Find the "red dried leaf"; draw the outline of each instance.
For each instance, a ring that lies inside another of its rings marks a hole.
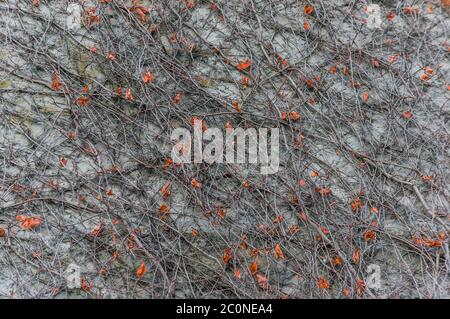
[[[407,119],[411,119],[413,115],[412,112],[408,111],[406,111],[402,114],[402,118]]]
[[[132,92],[130,88],[129,87],[126,91],[125,96],[126,99],[130,101],[134,100],[134,98],[132,94]]]
[[[34,217],[22,215],[18,215],[17,217],[16,215],[16,220],[20,222],[20,227],[23,229],[28,230],[37,228],[41,223],[41,219],[38,217]]]
[[[365,241],[369,241],[372,240],[376,238],[376,233],[372,230],[368,230],[363,234],[363,238]]]
[[[223,261],[225,265],[229,263],[232,258],[232,252],[231,248],[226,248],[223,253],[222,257],[222,261]]]
[[[352,256],[352,260],[354,263],[358,263],[360,259],[361,255],[361,250],[358,248],[356,248],[353,253]]]
[[[324,196],[330,195],[332,194],[332,190],[329,188],[322,188],[319,187],[315,188],[315,191],[321,195]]]
[[[274,253],[277,259],[285,259],[285,257],[281,248],[279,244],[276,244],[275,248],[274,249]]]
[[[57,91],[58,90],[62,87],[62,83],[60,81],[59,75],[55,72],[53,72],[51,78],[51,87],[52,89]]]
[[[329,289],[330,287],[328,280],[323,277],[319,277],[318,280],[317,284],[318,288],[323,289]]]
[[[159,211],[165,214],[166,214],[170,211],[170,207],[167,204],[163,203],[162,203],[159,208]]]
[[[182,97],[181,93],[177,93],[172,99],[172,102],[175,104],[173,105],[178,105],[181,101]]]
[[[197,180],[194,177],[191,181],[191,186],[194,188],[201,188],[202,184]]]
[[[142,278],[148,270],[147,267],[143,261],[138,268],[137,268],[135,273],[138,278]]]
[[[254,262],[250,264],[249,269],[252,275],[255,275],[257,273],[258,269],[258,260],[259,259],[255,258]]]
[[[246,60],[238,62],[236,65],[236,68],[239,70],[244,71],[248,69],[251,65],[252,64],[251,60],[247,59]]]
[[[75,103],[79,106],[87,106],[89,102],[89,97],[83,96],[82,96],[77,99],[76,99]]]
[[[368,92],[364,92],[361,96],[361,98],[363,102],[367,102],[369,99],[369,94]]]
[[[143,78],[143,82],[147,84],[153,82],[155,80],[155,76],[149,71],[148,71],[144,73]]]
[[[353,212],[356,212],[359,208],[363,207],[363,202],[359,199],[354,199],[351,203],[351,208]]]
[[[305,14],[310,15],[314,12],[314,8],[313,6],[308,4],[308,5],[305,6],[303,11],[304,11]]]
[[[170,187],[171,183],[169,182],[167,182],[161,187],[160,192],[160,193],[164,199],[165,199],[169,198],[171,194]]]
[[[62,157],[61,157],[59,161],[60,166],[65,167],[67,165],[68,161],[66,158]]]

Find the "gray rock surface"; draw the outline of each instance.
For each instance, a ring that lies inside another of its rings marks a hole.
[[[448,31],[449,9],[439,1],[379,2],[381,25],[366,25],[371,13],[365,1],[190,1],[96,1],[40,0],[38,7],[26,0],[0,0],[0,232],[0,298],[344,298],[343,289],[350,288],[349,298],[448,298],[449,251],[448,246],[449,174]],[[228,121],[235,127],[280,127],[281,169],[277,174],[261,176],[258,165],[208,164],[164,165],[172,150],[171,133],[177,127],[189,128],[192,116],[203,118],[209,127],[223,127]],[[380,265],[382,286],[361,288],[370,264]],[[81,266],[82,286],[69,289],[65,272],[71,263]],[[41,224],[33,229],[21,229],[17,215],[40,217]],[[300,112],[301,120],[282,120],[282,112]],[[250,68],[240,71],[235,65],[249,58]],[[331,284],[326,290],[317,287],[320,276]],[[149,70],[156,80],[144,84],[142,77]],[[163,197],[160,188],[170,182],[170,196]],[[148,271],[141,277],[135,272],[143,261]],[[256,275],[267,277],[270,287],[262,287]],[[229,247],[232,258],[224,265],[223,254]],[[201,181],[201,189],[191,188],[191,178]],[[303,10],[309,2],[315,7],[310,15]],[[233,101],[238,101],[243,113],[233,110]],[[279,244],[285,259],[273,253]],[[168,214],[161,212],[162,203],[171,208]],[[319,190],[329,188],[333,194],[321,195]],[[377,238],[366,239],[366,232],[373,231]],[[177,104],[173,99],[178,92],[182,100]],[[248,269],[257,260],[258,271]],[[361,251],[360,259],[354,258],[356,249]],[[126,98],[128,88],[134,97]]]

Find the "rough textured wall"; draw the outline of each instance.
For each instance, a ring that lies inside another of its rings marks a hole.
[[[449,249],[448,245],[449,173],[448,37],[449,1],[356,1],[186,0],[134,1],[0,0],[0,298],[229,298],[234,297],[299,298],[448,298]],[[256,164],[174,164],[170,162],[171,132],[178,127],[190,128],[193,118],[203,119],[206,127],[280,128],[280,172],[262,176]],[[380,266],[381,286],[368,285],[368,265]],[[81,268],[80,282],[68,284],[66,270],[71,263]]]

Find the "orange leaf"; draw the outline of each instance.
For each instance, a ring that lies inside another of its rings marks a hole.
[[[309,31],[311,27],[309,22],[306,22],[306,20],[303,24],[304,31]]]
[[[244,87],[248,87],[250,82],[250,79],[249,78],[244,76],[242,79],[242,84]]]
[[[234,100],[232,104],[234,109],[239,113],[242,113],[242,111],[239,105],[238,101]]]
[[[82,96],[78,98],[75,102],[78,106],[87,106],[89,102],[89,97],[83,96]]]
[[[104,225],[100,224],[96,226],[95,226],[93,230],[90,233],[91,236],[94,237],[99,237],[101,234],[103,230],[103,226]]]
[[[143,261],[138,268],[136,270],[136,275],[138,278],[142,278],[145,274],[147,271],[148,270],[147,267]]]
[[[147,8],[143,6],[139,5],[134,5],[129,9],[131,13],[132,11],[138,15],[139,15],[140,20],[143,24],[145,22],[147,17],[146,17],[150,12],[151,11]]]
[[[191,186],[194,188],[201,188],[202,184],[197,180],[194,177],[191,181]]]
[[[396,14],[393,12],[389,12],[386,17],[387,17],[388,20],[391,21],[396,17]]]
[[[195,6],[196,5],[195,0],[184,0],[185,3],[187,8],[189,9],[193,9]]]
[[[180,102],[182,98],[182,97],[181,93],[177,93],[172,99],[172,102],[176,105],[178,105]]]
[[[162,203],[159,208],[159,211],[163,213],[168,213],[170,211],[170,207],[167,204],[163,203]]]
[[[351,208],[353,212],[355,212],[360,208],[363,206],[363,202],[359,199],[356,199],[351,202]]]
[[[289,117],[292,121],[296,121],[300,119],[301,117],[299,113],[300,112],[294,111],[293,111],[289,113]]]
[[[166,198],[170,197],[171,193],[170,188],[171,183],[169,182],[167,182],[161,187],[160,192],[160,193],[164,199],[168,199]]]
[[[357,247],[353,253],[352,257],[352,261],[355,263],[358,263],[360,259],[361,255],[361,250],[358,248]]]
[[[254,262],[250,264],[250,267],[249,268],[252,275],[255,275],[257,273],[258,269],[258,260],[259,259],[255,258]]]
[[[172,167],[173,162],[174,161],[170,158],[166,158],[168,159],[165,159],[163,167],[163,169],[168,169],[171,165]]]
[[[427,66],[425,67],[424,68],[424,72],[428,75],[432,75],[434,72],[435,71],[431,68]]]
[[[397,60],[398,59],[396,55],[390,55],[388,59],[390,63],[395,63]]]
[[[217,214],[221,219],[225,219],[226,215],[226,209],[221,207],[217,207]]]
[[[259,285],[262,289],[268,289],[269,287],[268,278],[261,274],[256,274],[256,279]]]
[[[419,8],[417,7],[406,6],[408,7],[404,7],[403,12],[406,14],[410,14],[419,13]]]
[[[322,232],[324,235],[328,235],[330,232],[328,228],[321,226],[320,228]]]
[[[348,287],[344,287],[342,292],[344,297],[348,298],[350,296],[351,292],[349,288]]]
[[[143,78],[143,82],[146,83],[150,83],[154,81],[155,80],[155,76],[149,71],[148,71],[144,73]]]
[[[409,111],[405,111],[402,115],[402,116],[404,119],[408,119],[412,118],[413,115],[412,112]]]
[[[222,258],[222,262],[223,260],[224,264],[228,264],[229,262],[232,258],[232,252],[231,248],[226,248],[223,253]]]
[[[315,191],[321,195],[323,196],[330,195],[332,194],[332,190],[329,188],[321,188],[317,187],[316,189],[315,187]]]
[[[36,217],[25,216],[23,215],[19,215],[15,217],[17,221],[20,221],[20,226],[23,230],[24,229],[28,230],[37,228],[41,223],[41,222],[40,218]]]
[[[329,289],[330,287],[328,280],[323,277],[319,277],[317,282],[318,288],[323,289]]]
[[[90,292],[93,287],[93,283],[89,283],[84,277],[81,281],[81,285],[82,289],[86,292]]]
[[[239,70],[244,71],[248,69],[251,65],[252,64],[251,60],[247,59],[246,60],[238,62],[236,65],[236,68]]]
[[[332,66],[329,68],[329,72],[333,74],[337,73],[337,66]]]
[[[367,102],[369,99],[369,94],[368,92],[364,92],[361,96],[363,102]]]
[[[0,227],[0,238],[3,237],[7,236],[6,235],[6,233],[5,229]]]
[[[312,177],[318,177],[319,176],[319,172],[315,171],[312,171],[310,175]]]
[[[113,52],[109,52],[107,56],[108,59],[112,61],[116,60],[116,54]]]
[[[66,158],[62,157],[61,157],[59,162],[62,167],[65,167],[67,164],[68,160]]]
[[[292,225],[289,229],[289,233],[292,235],[295,235],[300,229],[298,224],[296,224]]]
[[[350,74],[350,70],[349,70],[348,66],[344,66],[343,70],[343,74],[346,76],[348,76]]]
[[[376,238],[376,233],[372,230],[368,230],[363,234],[363,238],[365,241],[369,241],[372,240]]]
[[[332,262],[333,266],[337,266],[342,264],[342,258],[341,260],[340,256],[336,256],[332,259],[331,264]]]
[[[277,259],[285,259],[285,257],[281,248],[279,244],[276,244],[275,249],[274,247],[274,252]]]
[[[57,91],[58,90],[61,88],[62,84],[60,81],[58,74],[55,72],[53,72],[51,78],[51,87],[52,89]]]
[[[304,8],[304,12],[305,14],[310,15],[314,12],[314,8],[313,6],[308,4],[308,6],[307,4]]]
[[[67,138],[71,140],[75,140],[77,136],[77,133],[73,131],[70,131],[66,133]]]
[[[126,99],[130,101],[134,100],[134,98],[132,94],[132,92],[130,88],[129,87],[126,91],[125,96]]]

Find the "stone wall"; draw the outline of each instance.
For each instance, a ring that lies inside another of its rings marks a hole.
[[[253,298],[448,298],[449,257],[448,242],[449,201],[448,10],[447,1],[332,1],[204,0],[130,1],[4,0],[0,2],[0,209],[0,298]],[[171,132],[178,127],[190,128],[194,116],[205,121],[207,127],[280,128],[280,172],[261,176],[258,164],[170,164]],[[68,286],[67,266],[79,265],[81,273],[77,284]],[[370,285],[368,265],[379,265],[381,285]],[[193,178],[201,182],[201,188],[191,187]],[[153,75],[145,81],[146,71]]]

